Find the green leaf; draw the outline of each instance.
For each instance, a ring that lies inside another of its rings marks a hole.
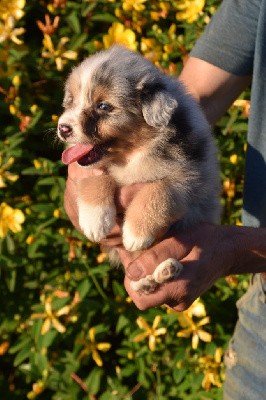
[[[108,13],[104,13],[106,14],[95,14],[91,17],[91,21],[110,22],[111,23],[120,21],[113,15]]]
[[[15,344],[14,345],[10,347],[8,352],[11,354],[13,354],[24,348],[28,346],[32,343],[31,338],[27,337],[24,337]]]
[[[74,12],[72,13],[66,17],[66,21],[67,21],[70,27],[74,32],[74,33],[79,34],[81,33],[81,30],[80,21],[76,13]]]
[[[55,181],[54,177],[48,177],[40,179],[39,179],[37,183],[37,185],[41,186],[44,185],[42,186],[49,185],[47,186],[52,185],[56,184],[55,183]]]
[[[14,269],[10,270],[9,270],[7,275],[6,278],[6,283],[10,292],[14,292],[15,290],[17,275],[17,271]]]
[[[130,365],[127,365],[121,369],[121,373],[123,377],[128,377],[136,373],[137,367],[136,369],[136,365],[132,364],[128,364]]]
[[[81,300],[83,300],[86,296],[89,291],[91,284],[87,278],[86,278],[78,285],[77,289],[76,289],[79,294]]]
[[[84,43],[88,40],[88,35],[84,33],[76,35],[75,34],[69,43],[69,49],[73,50],[77,50],[81,48]]]
[[[94,368],[85,381],[86,384],[90,392],[95,395],[97,394],[100,388],[101,383],[101,379],[103,375],[103,371],[102,370],[98,368]]]
[[[32,345],[28,344],[25,346],[19,351],[14,360],[14,364],[13,362],[14,367],[16,367],[22,363],[25,359],[29,358],[32,352],[31,350],[31,346]]]
[[[42,372],[47,369],[48,365],[48,361],[47,357],[43,354],[39,353],[34,353],[33,358],[33,362],[40,373],[40,374],[44,373]]]
[[[56,330],[49,330],[46,334],[42,335],[39,335],[37,344],[39,349],[46,348],[50,347],[54,342],[56,338],[59,334]]]
[[[15,250],[15,243],[13,237],[11,235],[7,234],[6,239],[7,249],[10,254],[13,254]]]
[[[125,315],[121,314],[118,319],[118,321],[116,327],[116,332],[119,333],[129,324],[129,320]]]

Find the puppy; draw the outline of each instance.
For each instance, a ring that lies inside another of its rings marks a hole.
[[[86,168],[102,168],[106,171],[105,175],[81,179],[77,184],[77,202],[79,213],[79,224],[84,233],[90,241],[99,242],[108,235],[116,221],[116,208],[114,202],[114,194],[117,187],[138,182],[146,183],[136,195],[125,212],[122,234],[123,244],[128,251],[137,252],[151,246],[160,232],[172,226],[173,231],[179,232],[199,222],[218,222],[220,213],[219,196],[220,187],[215,145],[207,122],[200,108],[177,79],[166,75],[137,53],[116,45],[109,49],[98,53],[86,59],[72,71],[66,82],[63,105],[65,109],[58,122],[58,137],[70,146],[62,153],[62,160],[66,165],[75,162]],[[133,289],[145,293],[152,292],[162,283],[170,279],[176,278],[183,267],[176,259],[167,259],[157,267],[154,274],[132,284]]]

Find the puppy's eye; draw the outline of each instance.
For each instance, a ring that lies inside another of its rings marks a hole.
[[[112,105],[106,102],[101,102],[97,104],[97,109],[102,111],[109,112],[113,110],[113,109]]]

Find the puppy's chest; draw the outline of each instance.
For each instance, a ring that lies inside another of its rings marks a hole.
[[[119,165],[111,165],[109,168],[109,172],[119,184],[123,185],[127,185],[139,182],[144,182],[152,180],[159,179],[163,178],[165,174],[160,167],[160,162],[150,154],[146,151],[138,151],[128,157],[127,163],[123,166]]]

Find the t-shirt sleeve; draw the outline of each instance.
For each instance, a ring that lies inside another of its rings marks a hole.
[[[224,0],[222,4],[209,23],[201,37],[200,37],[190,55],[208,62],[226,71],[236,75],[251,75],[253,68],[253,62],[256,38],[258,19],[262,0]]]

